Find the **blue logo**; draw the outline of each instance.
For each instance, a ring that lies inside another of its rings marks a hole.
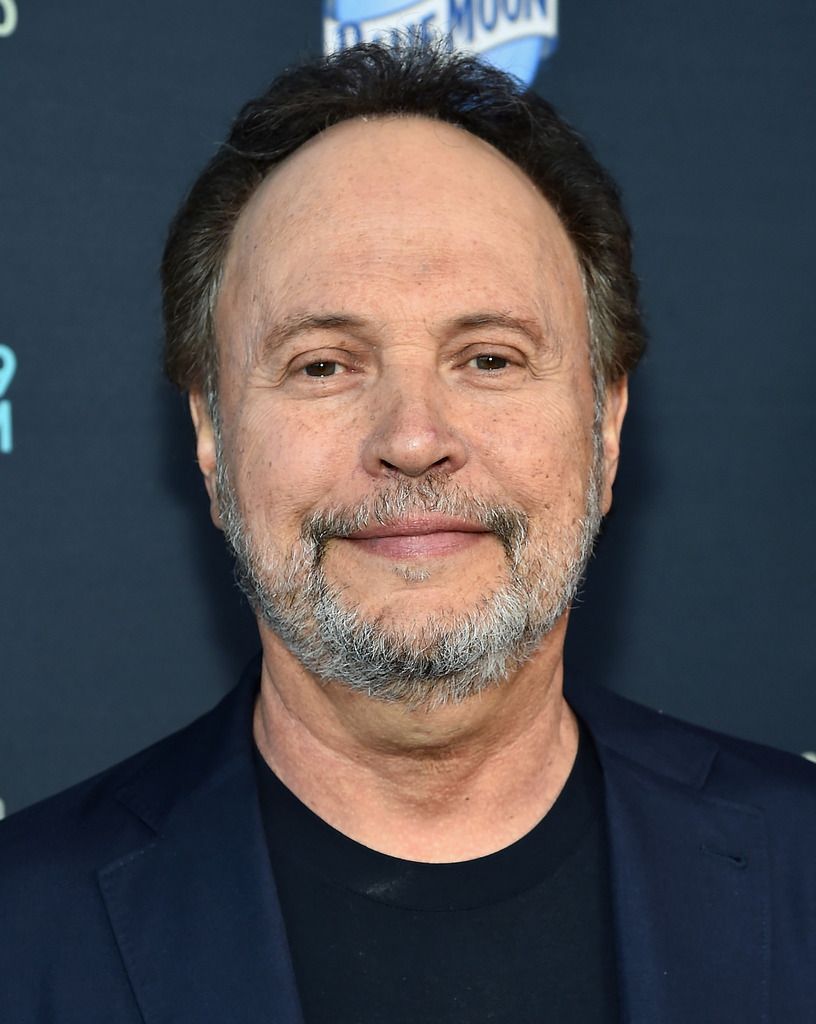
[[[413,0],[407,4],[392,0],[324,0],[324,54],[336,52],[360,42],[389,41],[402,34],[425,40],[441,36],[448,39],[453,49],[474,53],[530,86],[541,63],[550,57],[557,47],[558,0]]]
[[[13,449],[12,412],[11,402],[6,399],[0,401],[0,454],[10,454]],[[0,399],[4,399],[5,394],[15,374],[17,364],[16,357],[12,349],[0,344]]]

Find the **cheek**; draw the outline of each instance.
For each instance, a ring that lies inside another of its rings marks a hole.
[[[235,430],[232,462],[236,487],[245,517],[256,521],[260,517],[269,524],[281,524],[292,518],[298,520],[317,505],[324,504],[328,495],[335,492],[339,481],[346,480],[353,469],[353,456],[347,429],[332,421],[299,414],[285,407],[272,406],[247,412]]]
[[[582,514],[587,482],[593,455],[591,424],[573,402],[553,400],[547,402],[535,401],[521,403],[502,410],[492,417],[483,417],[480,431],[474,438],[483,472],[494,479],[501,490],[532,514],[557,507],[568,508],[574,505],[578,514]]]

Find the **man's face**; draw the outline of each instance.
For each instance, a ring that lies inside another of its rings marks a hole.
[[[201,463],[214,503],[214,516],[237,549],[259,616],[314,673],[390,699],[458,699],[505,676],[552,630],[559,630],[610,492],[626,390],[615,387],[596,416],[582,283],[575,255],[557,216],[523,173],[487,144],[454,127],[416,118],[341,123],[300,149],[271,174],[252,199],[235,226],[217,306],[220,438],[215,438],[200,396],[193,397]]]

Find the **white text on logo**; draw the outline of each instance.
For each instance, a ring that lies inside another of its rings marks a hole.
[[[557,0],[419,0],[395,12],[355,21],[341,21],[331,18],[324,18],[324,53],[332,53],[361,42],[389,41],[391,37],[404,33],[426,40],[435,35],[448,34],[453,48],[477,52],[536,34],[553,37],[557,34]]]

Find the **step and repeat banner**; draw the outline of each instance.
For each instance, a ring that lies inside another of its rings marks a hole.
[[[816,749],[816,689],[814,685],[816,369],[813,317],[816,137],[816,6],[799,0],[654,4],[653,0],[388,0],[285,3],[281,0],[156,0],[126,5],[106,1],[0,0],[0,566],[0,797],[9,813],[70,784],[181,726],[223,696],[257,646],[254,628],[207,510],[184,400],[162,380],[158,264],[168,221],[187,186],[222,138],[235,111],[291,61],[402,29],[423,35],[441,31],[533,84],[583,132],[620,182],[634,228],[651,349],[634,379],[616,500],[571,625],[567,672],[699,723],[802,753]]]

